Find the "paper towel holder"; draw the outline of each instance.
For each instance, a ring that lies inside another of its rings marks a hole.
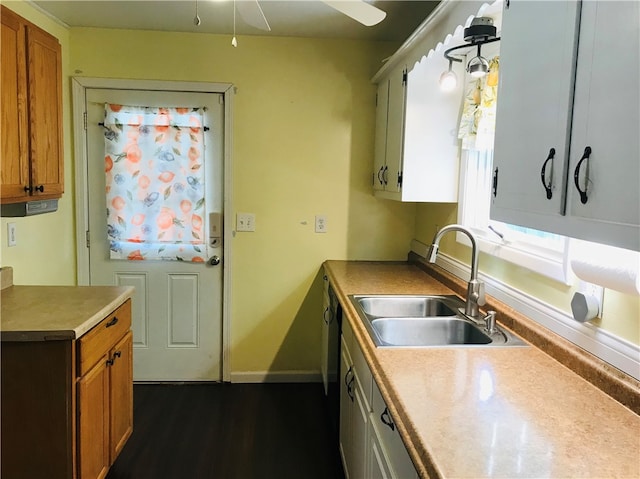
[[[571,309],[575,320],[579,322],[587,322],[596,318],[601,310],[600,306],[600,302],[596,296],[581,292],[576,292],[573,296],[571,303]]]

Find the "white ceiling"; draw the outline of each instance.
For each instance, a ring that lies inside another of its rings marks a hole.
[[[32,4],[71,27],[75,26],[229,34],[233,34],[233,0],[198,0],[198,13],[201,20],[200,26],[194,26],[196,0],[114,0],[104,1],[82,0],[27,0]],[[317,0],[260,0],[260,4],[271,27],[270,33],[245,24],[238,13],[236,20],[236,31],[238,35],[259,35],[363,39],[403,42],[423,21],[440,1],[412,0],[366,0],[384,11],[388,14],[379,25],[366,27]],[[4,4],[12,2],[3,0]]]

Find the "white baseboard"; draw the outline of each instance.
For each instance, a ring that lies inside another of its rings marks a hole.
[[[640,347],[591,324],[576,322],[571,315],[492,277],[479,273],[478,278],[485,282],[486,293],[564,338],[631,376],[640,380]],[[441,252],[437,257],[436,264],[452,274],[468,282],[470,270],[465,264]],[[413,239],[411,247],[412,251],[425,258],[425,245]]]
[[[283,371],[248,371],[230,372],[231,383],[299,383],[322,382],[322,377],[319,370],[288,370]]]

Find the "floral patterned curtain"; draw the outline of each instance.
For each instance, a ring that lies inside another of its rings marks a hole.
[[[138,260],[170,260],[204,262],[206,253],[204,225],[205,210],[204,177],[203,110],[196,108],[160,108],[106,104],[104,121],[107,225],[111,259]]]
[[[458,136],[462,141],[462,148],[468,150],[484,151],[493,150],[499,71],[499,56],[495,56],[489,63],[489,73],[481,78],[470,80],[467,84]]]

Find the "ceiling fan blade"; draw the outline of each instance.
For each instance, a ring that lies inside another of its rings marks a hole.
[[[239,0],[235,2],[235,7],[245,23],[259,29],[267,31],[272,31],[262,9],[259,4],[258,0]]]
[[[326,4],[366,26],[372,26],[381,22],[386,16],[386,12],[378,8],[363,1],[328,0],[321,0]]]

